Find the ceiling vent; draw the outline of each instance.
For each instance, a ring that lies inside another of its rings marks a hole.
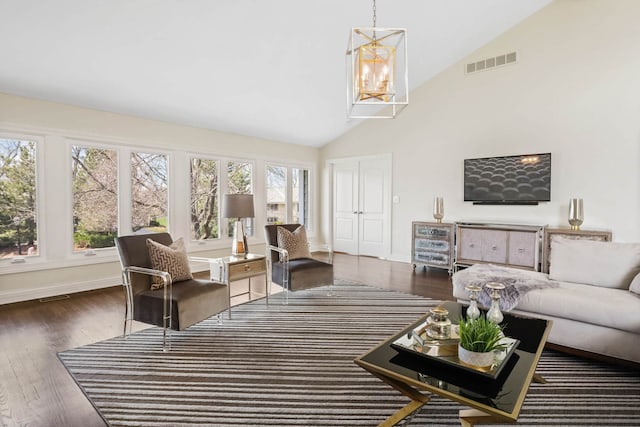
[[[469,74],[494,68],[516,63],[517,61],[517,52],[512,52],[485,59],[478,61],[467,63],[465,67],[465,73]]]

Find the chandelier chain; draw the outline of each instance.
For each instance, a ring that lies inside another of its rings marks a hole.
[[[376,0],[373,0],[373,28],[377,27],[376,26],[376,18],[377,20],[376,11]]]

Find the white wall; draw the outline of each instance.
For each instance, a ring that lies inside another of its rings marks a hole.
[[[312,170],[318,171],[319,150],[315,148],[288,144],[109,113],[9,95],[0,94],[0,132],[34,136],[41,141],[44,166],[41,191],[44,197],[38,231],[42,250],[49,249],[39,260],[28,260],[26,264],[11,265],[7,259],[0,262],[0,304],[120,284],[120,269],[115,250],[108,250],[99,257],[83,257],[70,253],[69,241],[71,232],[70,207],[70,159],[67,145],[77,140],[158,150],[166,150],[174,161],[173,171],[184,176],[181,185],[173,187],[172,204],[182,201],[182,206],[170,206],[175,215],[170,232],[186,237],[189,232],[188,201],[188,153],[208,154],[218,156],[255,160],[256,232],[250,243],[252,252],[264,253],[262,229],[266,215],[264,200],[264,167],[267,162],[282,164],[309,165]],[[205,246],[191,244],[189,250],[201,256],[227,256],[231,242],[208,242]],[[311,214],[317,219],[319,197],[315,196]],[[312,236],[316,232],[312,228],[309,232]]]
[[[392,206],[392,259],[410,261],[410,222],[416,220],[432,220],[432,199],[440,194],[445,200],[445,220],[481,220],[566,226],[569,197],[583,197],[585,213],[584,229],[611,229],[615,241],[640,241],[640,35],[637,18],[640,14],[640,0],[557,0],[548,6],[442,73],[410,94],[410,105],[394,120],[372,120],[364,122],[349,133],[321,149],[322,160],[390,152],[393,156],[393,194],[399,196],[401,202]],[[552,152],[552,201],[535,206],[479,206],[463,202],[463,158],[535,153]],[[518,51],[518,64],[467,75],[463,64],[513,51]],[[324,187],[323,200],[328,200],[330,188]],[[323,232],[328,235],[330,221],[323,223]]]

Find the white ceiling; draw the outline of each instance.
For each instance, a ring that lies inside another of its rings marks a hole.
[[[0,0],[0,92],[30,97],[176,123],[304,145],[320,146],[335,139],[360,122],[346,119],[345,94],[345,52],[351,27],[372,25],[372,0],[157,0]],[[408,33],[410,90],[416,88],[453,63],[464,57],[547,4],[552,0],[377,0],[377,26],[382,27],[404,27]]]

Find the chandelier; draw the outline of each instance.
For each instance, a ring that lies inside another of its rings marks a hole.
[[[373,27],[352,28],[346,53],[347,63],[347,114],[349,118],[393,118],[408,105],[408,83],[407,60],[406,29],[392,28],[376,28],[376,2],[373,0]]]

